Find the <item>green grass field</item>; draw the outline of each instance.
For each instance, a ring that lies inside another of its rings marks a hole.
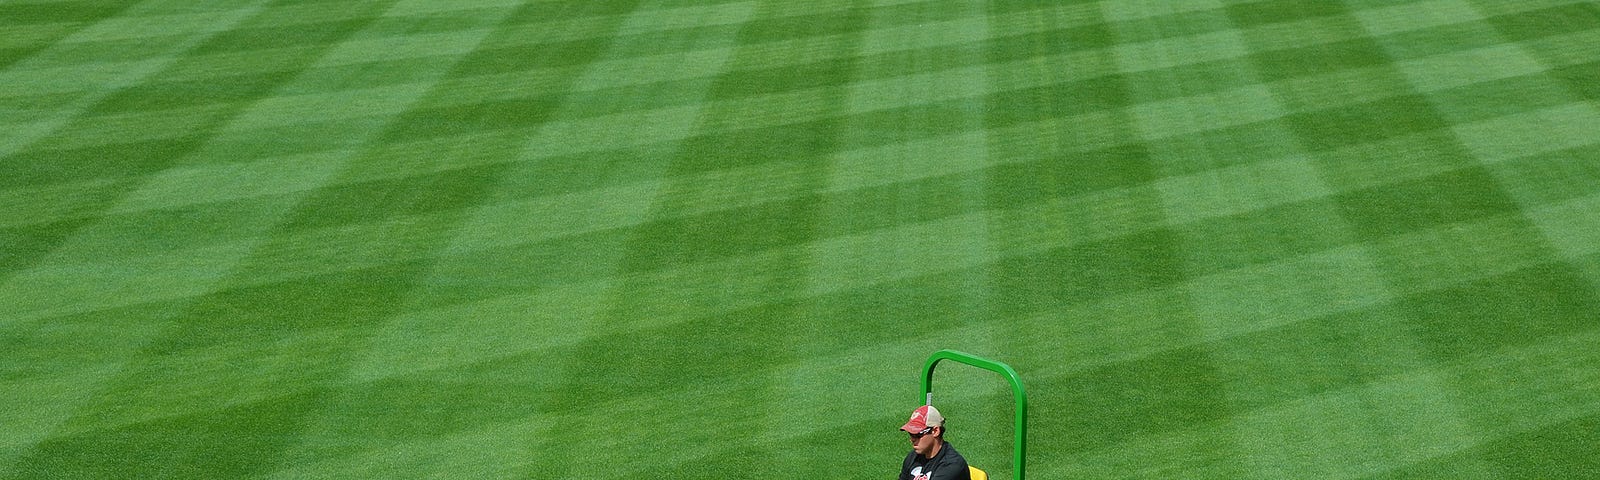
[[[219,0],[0,0],[0,478],[892,478],[910,445],[897,428],[917,405],[921,364],[936,349],[957,349],[1011,363],[1030,389],[1030,478],[1600,478],[1600,3],[1575,0]],[[934,388],[957,448],[998,480],[1011,477],[1010,389],[987,372],[942,366]]]

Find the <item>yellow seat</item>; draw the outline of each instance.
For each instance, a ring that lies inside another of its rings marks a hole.
[[[969,466],[971,480],[987,480],[987,474],[983,471],[975,467]]]

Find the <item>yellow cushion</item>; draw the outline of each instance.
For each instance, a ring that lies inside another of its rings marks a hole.
[[[987,480],[987,474],[983,471],[975,467],[969,466],[971,480]]]

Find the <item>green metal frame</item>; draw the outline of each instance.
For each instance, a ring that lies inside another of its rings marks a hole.
[[[1026,393],[1018,374],[1008,364],[949,349],[936,352],[928,358],[923,371],[922,386],[923,398],[927,405],[932,405],[932,383],[935,366],[942,360],[950,360],[991,371],[1006,377],[1012,388],[1016,404],[1015,414],[1014,479],[1021,480],[1025,479],[1026,439]]]

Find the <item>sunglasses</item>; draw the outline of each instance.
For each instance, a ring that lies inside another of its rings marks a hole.
[[[912,441],[916,441],[929,434],[934,430],[932,428],[928,428],[919,433],[913,433],[907,432],[909,436]]]

